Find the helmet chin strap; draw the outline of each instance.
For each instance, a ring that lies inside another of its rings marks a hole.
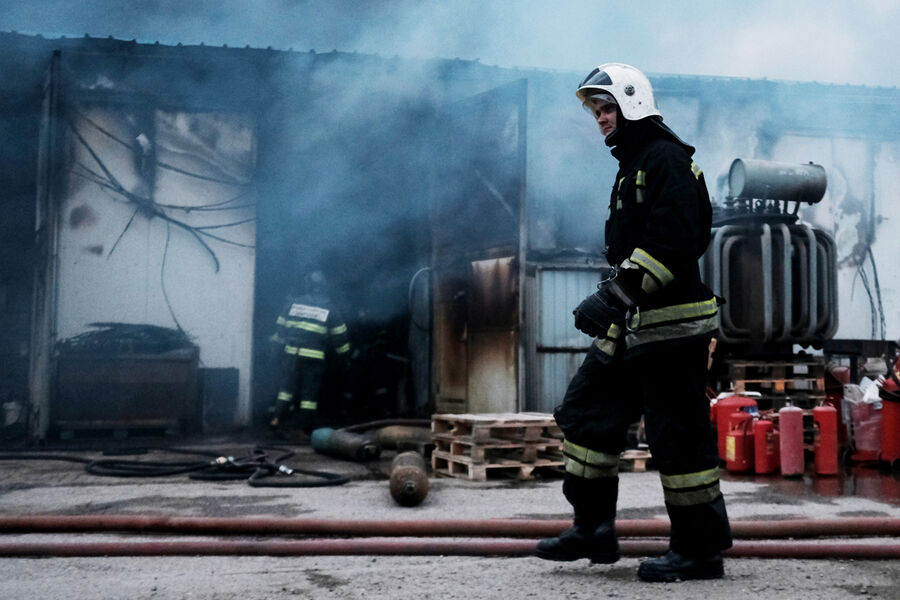
[[[609,147],[613,147],[617,145],[622,135],[622,131],[626,129],[631,122],[624,117],[620,108],[617,104],[617,114],[616,129],[606,136],[604,142]]]

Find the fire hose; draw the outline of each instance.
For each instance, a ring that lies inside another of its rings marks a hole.
[[[344,520],[127,516],[123,515],[38,515],[0,517],[0,534],[45,533],[51,532],[82,533],[116,532],[269,535],[377,536],[379,539],[334,539],[243,541],[101,542],[46,542],[0,543],[0,556],[40,557],[57,556],[259,555],[286,556],[323,555],[443,555],[528,556],[534,553],[536,540],[412,540],[407,538],[427,536],[480,537],[542,537],[558,535],[570,522],[529,520],[364,521]],[[831,520],[810,520],[736,521],[731,524],[736,538],[765,538],[769,541],[738,541],[725,554],[731,557],[900,559],[900,544],[848,543],[824,543],[820,541],[770,541],[777,537],[858,536],[900,536],[900,519],[848,518]],[[669,523],[662,520],[621,520],[615,524],[621,537],[661,537],[668,535]],[[666,540],[625,540],[620,541],[620,552],[628,557],[663,554],[669,548]]]
[[[211,481],[244,480],[252,487],[316,487],[338,485],[349,482],[345,476],[335,473],[290,467],[282,463],[294,455],[293,451],[283,448],[271,446],[256,446],[245,456],[232,456],[210,451],[167,447],[158,449],[166,452],[207,457],[200,460],[184,461],[128,460],[118,458],[91,459],[63,454],[41,453],[0,453],[0,460],[53,460],[85,464],[85,471],[93,475],[121,477],[161,477],[187,473],[190,479]],[[292,478],[288,480],[283,478],[301,474],[312,479]],[[269,451],[281,453],[269,459]],[[280,476],[277,480],[267,479],[272,476]],[[132,452],[144,451],[146,449],[137,449]]]
[[[534,554],[536,541],[393,541],[350,540],[269,541],[150,542],[46,543],[0,543],[0,557],[32,557],[149,556],[196,556],[200,555],[271,556],[427,555],[456,556],[529,556]],[[757,542],[737,542],[724,554],[729,557],[785,558],[880,559],[900,559],[900,544],[886,545],[799,543],[772,544]],[[620,541],[620,553],[626,556],[649,556],[663,554],[668,550],[668,541],[632,541]]]

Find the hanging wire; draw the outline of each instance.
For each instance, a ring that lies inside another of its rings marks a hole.
[[[107,259],[110,257],[122,238],[130,227],[134,220],[140,210],[138,206],[134,211],[125,227],[117,238],[115,242],[110,249],[107,255]]]
[[[126,189],[113,174],[77,128],[73,119],[67,114],[67,124],[78,141],[87,151],[100,170],[99,172],[79,161],[71,169],[72,173],[95,184],[114,201],[124,201],[134,204],[135,208],[107,255],[111,256],[141,211],[150,219],[157,217],[166,222],[166,237],[160,269],[160,280],[161,290],[168,310],[179,332],[186,333],[174,311],[165,283],[165,271],[171,239],[171,229],[173,225],[190,233],[212,258],[217,274],[220,269],[220,262],[214,250],[204,241],[204,237],[235,246],[253,249],[255,245],[238,242],[212,234],[209,230],[233,227],[255,221],[253,217],[222,224],[201,226],[194,226],[169,216],[164,210],[199,211],[232,210],[256,206],[252,203],[234,205],[237,200],[247,195],[248,189],[226,200],[205,205],[191,207],[156,203],[152,198],[145,198]],[[132,146],[114,135],[79,111],[71,111],[102,133],[132,151]],[[207,177],[157,162],[157,166],[204,180],[243,186],[248,184]]]
[[[187,212],[200,211],[208,211],[231,210],[246,208],[252,208],[256,206],[255,202],[231,206],[226,206],[249,194],[251,190],[246,190],[231,198],[220,202],[204,205],[190,206],[155,203],[158,207],[176,210],[182,210]]]
[[[875,327],[877,309],[865,269],[865,263],[862,262],[857,265],[856,276],[861,282],[868,298],[870,311],[870,336],[875,337],[876,325]]]
[[[230,227],[247,221],[222,224],[218,226],[208,226],[202,229],[188,224],[172,217],[167,214],[151,199],[142,197],[127,190],[115,177],[87,141],[81,134],[70,119],[68,125],[80,143],[88,152],[101,170],[102,174],[94,171],[85,165],[78,165],[91,177],[87,177],[104,188],[115,192],[134,203],[147,214],[149,218],[158,217],[168,223],[178,226],[191,234],[210,255],[214,262],[216,272],[220,271],[220,263],[214,250],[203,240],[201,235],[224,243],[245,248],[255,248],[255,246],[238,242],[208,233],[203,229],[211,228]],[[129,220],[126,230],[130,225],[133,220]]]
[[[886,338],[887,330],[881,291],[878,277],[877,268],[874,257],[871,244],[867,244],[867,252],[873,274],[874,287],[876,295],[879,318],[880,334],[880,338],[883,342]]]
[[[887,330],[882,296],[878,277],[877,268],[872,251],[871,244],[867,244],[862,258],[857,266],[856,276],[861,282],[868,298],[870,310],[870,336],[874,339],[886,340]],[[872,279],[871,282],[866,271],[866,259],[867,257],[872,271]],[[852,287],[851,289],[851,300],[852,298]]]
[[[169,246],[170,240],[171,227],[168,222],[166,225],[166,240],[161,263],[160,274],[160,280],[162,293],[168,309],[172,318],[180,332],[185,332],[181,325],[176,316],[167,292],[165,283],[164,274]]]
[[[157,166],[194,178],[202,180],[238,186],[246,186],[251,183],[213,177],[188,171],[160,161],[156,161]],[[74,114],[92,126],[101,133],[132,151],[133,149],[132,145],[106,129],[81,112],[76,109],[71,109]]]

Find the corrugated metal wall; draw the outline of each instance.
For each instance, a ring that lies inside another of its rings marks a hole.
[[[528,330],[535,332],[533,343],[534,352],[529,352],[529,372],[537,375],[530,380],[528,410],[550,413],[562,401],[567,385],[581,363],[592,340],[574,328],[572,311],[584,298],[595,290],[603,272],[598,268],[582,268],[539,266],[536,270],[529,291],[534,297],[534,308],[530,313],[532,321]]]

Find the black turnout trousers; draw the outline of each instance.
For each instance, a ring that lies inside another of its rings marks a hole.
[[[660,473],[666,498],[666,506],[671,522],[671,550],[687,556],[708,556],[731,546],[731,537],[723,498],[719,492],[716,471],[719,461],[716,443],[711,431],[706,383],[709,337],[700,337],[647,349],[638,356],[623,361],[621,350],[610,363],[604,364],[597,358],[598,350],[593,346],[569,386],[562,405],[557,408],[554,415],[568,441],[601,453],[617,455],[625,449],[628,428],[643,415],[647,439],[655,466]],[[569,473],[563,489],[578,513],[596,507],[606,513],[616,499],[603,497],[583,498],[584,494],[604,496],[616,493],[617,486],[599,485],[599,481],[571,477]],[[703,474],[705,485],[691,487],[691,480],[698,474]],[[680,488],[673,490],[666,487],[669,480],[677,481]]]

